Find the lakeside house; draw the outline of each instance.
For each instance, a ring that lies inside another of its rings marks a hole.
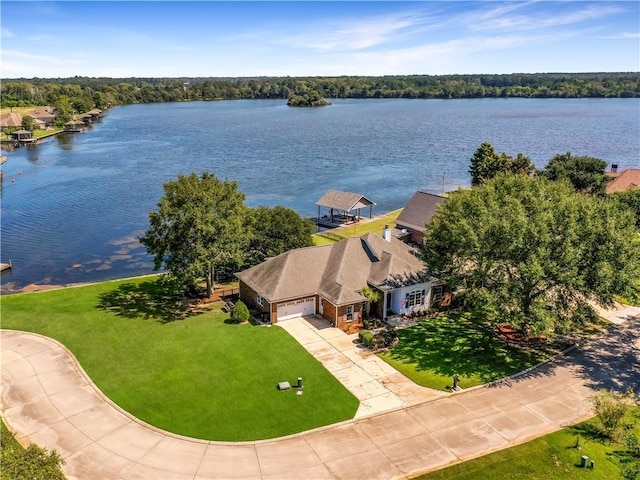
[[[34,109],[30,116],[37,120],[42,121],[46,128],[52,126],[55,120],[55,116],[53,108],[49,106],[44,107],[38,107]]]
[[[22,127],[22,115],[12,112],[4,115],[0,115],[0,129],[10,128],[17,127]]]
[[[239,281],[239,297],[250,307],[261,312],[273,324],[297,317],[319,314],[343,331],[361,328],[369,301],[361,292],[364,286],[381,292],[381,299],[371,314],[384,319],[389,315],[405,315],[428,310],[432,303],[431,286],[438,281],[426,275],[426,265],[414,255],[412,248],[391,235],[391,229],[385,228],[382,236],[371,233],[358,237],[352,237],[330,245],[295,249],[269,259],[236,275]]]
[[[442,204],[446,201],[445,197],[421,191],[417,191],[412,197],[399,215],[396,220],[396,226],[393,232],[394,236],[406,242],[418,245],[422,244],[425,228],[430,223],[431,219],[437,212],[438,206]]]

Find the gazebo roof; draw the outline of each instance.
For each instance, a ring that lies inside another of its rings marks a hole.
[[[337,209],[345,211],[349,211],[367,206],[375,205],[375,202],[360,194],[332,190],[328,190],[316,203],[316,205],[324,207]]]
[[[27,130],[21,129],[23,130],[19,130],[12,132],[12,134],[16,135],[32,134],[32,132]]]

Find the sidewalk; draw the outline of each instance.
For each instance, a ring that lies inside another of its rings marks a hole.
[[[275,440],[231,444],[186,438],[165,432],[143,423],[124,412],[102,395],[64,347],[51,339],[28,333],[2,330],[2,388],[0,403],[3,418],[22,443],[34,442],[45,448],[57,450],[67,462],[63,469],[69,479],[287,479],[390,479],[412,476],[520,443],[582,420],[591,415],[588,397],[601,388],[637,386],[640,376],[640,319],[630,319],[593,343],[516,378],[392,411]]]

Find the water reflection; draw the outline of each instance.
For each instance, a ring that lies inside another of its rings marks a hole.
[[[39,160],[39,153],[40,149],[39,149],[37,144],[28,144],[25,146],[26,150],[26,157],[29,162],[33,164],[37,164]]]
[[[61,133],[55,137],[58,143],[58,146],[62,149],[66,151],[70,151],[73,150],[73,135],[68,133]]]

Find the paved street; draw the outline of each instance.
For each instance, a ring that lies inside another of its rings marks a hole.
[[[518,377],[486,387],[429,399],[384,413],[366,416],[336,425],[275,440],[231,444],[190,439],[158,430],[135,419],[105,398],[77,364],[73,356],[59,343],[38,335],[4,330],[0,333],[2,344],[2,388],[0,403],[3,418],[23,443],[34,442],[46,448],[58,450],[66,461],[64,470],[69,479],[306,479],[390,479],[411,476],[526,441],[591,416],[587,398],[599,388],[638,388],[640,383],[640,321],[628,315],[623,322],[613,327],[610,334],[563,357]]]

